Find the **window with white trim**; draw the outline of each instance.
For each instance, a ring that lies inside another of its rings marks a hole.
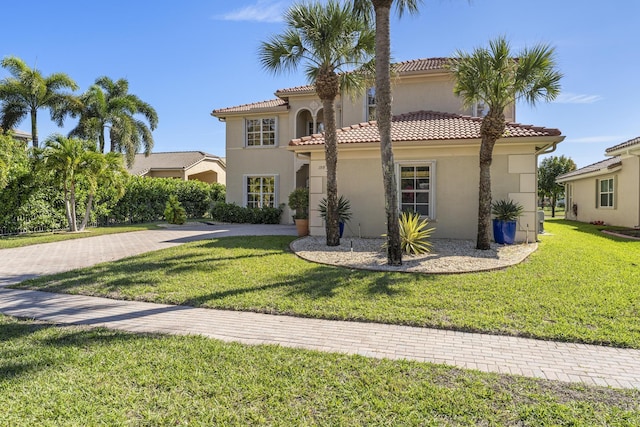
[[[434,194],[433,179],[434,163],[399,164],[398,168],[399,174],[399,196],[400,210],[403,212],[416,212],[423,216],[434,218],[434,212],[433,206]]]
[[[614,208],[614,178],[610,178],[608,179],[603,179],[599,180],[598,191],[598,199],[599,203],[598,207]]]
[[[246,207],[254,208],[273,207],[277,206],[276,194],[277,176],[272,175],[270,176],[245,176],[245,187]]]
[[[276,146],[276,117],[271,118],[251,119],[246,119],[246,146]]]
[[[368,121],[376,120],[376,97],[375,99],[376,92],[374,87],[367,89],[366,98],[366,102],[365,119]]]

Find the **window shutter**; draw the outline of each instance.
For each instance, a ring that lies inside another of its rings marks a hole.
[[[595,181],[596,186],[595,187],[595,208],[598,209],[600,205],[600,181],[601,180],[597,179]]]

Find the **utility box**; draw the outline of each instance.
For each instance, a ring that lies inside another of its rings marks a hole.
[[[538,229],[538,233],[540,234],[544,233],[544,219],[545,215],[543,210],[539,210],[537,211]]]

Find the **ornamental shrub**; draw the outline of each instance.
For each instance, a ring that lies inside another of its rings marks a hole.
[[[242,207],[234,203],[228,203],[221,202],[215,203],[211,211],[212,220],[229,223],[241,223],[264,224],[279,224],[284,205],[281,205],[277,208],[270,207],[254,208]]]
[[[165,208],[164,214],[166,221],[170,224],[176,224],[181,225],[185,223],[186,218],[186,214],[185,210],[180,203],[175,195],[170,195]]]

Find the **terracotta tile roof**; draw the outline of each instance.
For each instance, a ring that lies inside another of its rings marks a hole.
[[[606,149],[605,151],[606,153],[610,153],[618,150],[621,149],[627,148],[632,146],[640,144],[640,137],[637,137],[632,139],[612,147]]]
[[[399,115],[393,117],[391,135],[393,141],[423,141],[446,140],[479,139],[482,119],[466,116],[430,111],[421,111]],[[338,130],[338,144],[365,143],[376,143],[380,140],[376,121],[371,121],[350,126]],[[560,130],[515,123],[508,123],[503,137],[522,137],[555,136],[561,135]],[[289,145],[298,146],[320,145],[324,144],[324,134],[314,134],[314,135],[292,140]]]
[[[216,115],[227,113],[243,112],[262,109],[267,109],[286,106],[288,105],[287,101],[280,99],[275,99],[236,106],[218,109],[213,110],[211,114]]]
[[[393,71],[399,74],[408,73],[439,70],[444,71],[449,58],[437,57],[439,58],[428,58],[405,61],[392,64]],[[289,94],[297,94],[313,92],[315,90],[314,85],[310,84],[311,85],[306,85],[289,88],[280,89],[275,92],[276,96],[285,96]]]
[[[563,181],[569,178],[590,173],[609,170],[616,167],[621,165],[621,160],[619,156],[617,156],[592,164],[568,173],[558,176],[556,179],[557,182]]]
[[[290,88],[286,88],[277,90],[275,93],[276,96],[285,96],[289,94],[300,93],[306,93],[315,92],[315,87],[312,83],[308,85],[298,86]]]
[[[424,71],[431,71],[440,70],[444,71],[446,65],[450,60],[450,58],[436,57],[438,58],[429,58],[419,59],[407,61],[396,63],[392,65],[394,71],[398,73],[402,73]]]
[[[147,157],[143,154],[136,154],[133,165],[128,169],[130,174],[135,175],[143,175],[147,173],[151,170],[164,169],[171,169],[186,170],[203,160],[207,158],[223,161],[220,157],[200,151],[184,151],[182,152],[164,152],[152,153]]]

